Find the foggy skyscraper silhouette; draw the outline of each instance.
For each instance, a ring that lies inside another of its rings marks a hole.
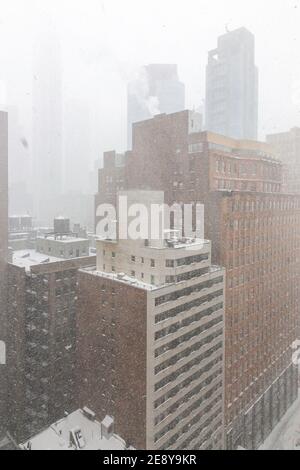
[[[245,28],[241,28],[218,37],[218,48],[209,52],[206,81],[206,129],[226,136],[238,139],[249,139],[253,140],[257,139],[258,116],[258,70],[255,64],[255,36]]]
[[[128,109],[127,113],[128,125],[128,148],[132,147],[132,124],[152,117],[157,114],[166,113],[168,114],[184,110],[185,106],[185,85],[179,81],[177,65],[171,64],[152,64],[142,68],[138,79],[130,83],[128,87]]]
[[[62,93],[62,87],[61,54],[60,43],[54,32],[46,32],[41,36],[36,48],[36,53],[34,66],[33,89],[33,182],[32,186],[34,193],[34,215],[39,221],[44,223],[49,221],[55,214],[52,200],[61,194],[62,186]]]

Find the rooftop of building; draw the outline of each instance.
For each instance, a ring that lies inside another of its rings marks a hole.
[[[56,234],[53,233],[49,234],[39,235],[36,240],[46,240],[58,242],[68,244],[66,243],[83,242],[87,242],[88,244],[89,240],[86,238],[81,238],[77,237],[73,234],[63,234],[63,235],[58,233]]]
[[[108,416],[101,422],[97,421],[95,415],[91,410],[84,408],[76,411],[61,419],[26,442],[20,445],[20,450],[124,450],[128,448],[125,441],[113,432],[114,423],[112,418]]]
[[[32,266],[51,263],[58,262],[62,261],[62,259],[55,257],[42,254],[37,251],[33,249],[28,249],[24,250],[18,250],[13,253],[12,262],[13,265],[23,268],[28,272]]]
[[[184,237],[177,237],[176,235],[178,231],[176,230],[172,230],[167,232],[171,235],[169,237],[162,240],[162,245],[159,244],[160,240],[154,240],[153,245],[151,240],[139,240],[144,243],[144,248],[151,250],[190,250],[196,250],[201,248],[212,243],[208,240],[198,238]],[[117,246],[120,242],[116,239],[113,239],[97,237],[95,241],[99,242],[112,244]]]
[[[245,139],[236,139],[206,130],[204,131],[200,131],[196,129],[188,133],[192,136],[200,136],[202,141],[206,141],[227,147],[231,152],[241,152],[245,151],[252,152],[256,152],[258,157],[268,157],[276,161],[278,161],[275,156],[271,146],[268,142]],[[189,119],[193,114],[197,114],[196,112],[189,110],[185,110],[174,113],[168,114],[161,114],[140,122],[133,124],[136,129],[152,123],[158,123],[161,125],[162,121],[172,121],[176,122],[179,119],[184,118]]]
[[[110,272],[106,272],[99,270],[95,267],[88,267],[81,270],[82,271],[87,272],[92,275],[111,280],[124,284],[129,285],[133,287],[147,291],[155,291],[159,290],[163,288],[170,287],[176,283],[167,283],[158,285],[154,285],[147,283],[143,282],[140,280],[127,274],[119,272],[119,273]],[[216,272],[223,271],[223,267],[212,265],[208,268],[208,272],[207,274]],[[179,284],[178,282],[175,284]]]
[[[41,253],[34,249],[24,249],[22,250],[17,250],[13,252],[12,259],[12,264],[21,268],[25,268],[26,272],[30,272],[31,268],[32,267],[40,265],[44,265],[52,263],[60,263],[64,261],[79,260],[85,258],[93,258],[95,254],[92,249],[89,250],[89,254],[83,257],[66,258],[64,257],[61,258]]]
[[[229,151],[237,158],[254,158],[267,159],[277,163],[281,163],[279,159],[276,156],[272,146],[269,143],[261,141],[242,139],[236,139],[219,134],[209,131],[203,131],[198,134],[201,142],[206,142],[214,144],[219,147],[219,150]]]
[[[100,271],[95,267],[89,267],[81,269],[86,272],[92,275],[108,279],[125,284],[130,285],[134,287],[148,291],[152,291],[160,289],[165,286],[162,285],[158,286],[149,284],[141,281],[124,273],[117,273]]]

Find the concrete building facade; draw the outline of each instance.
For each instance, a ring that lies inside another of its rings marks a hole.
[[[89,255],[89,240],[87,239],[80,238],[70,235],[61,235],[56,234],[52,235],[47,235],[43,237],[39,236],[36,241],[37,249],[38,252],[43,254],[52,256],[58,258],[66,259],[70,259],[82,257],[85,257]]]
[[[116,419],[117,433],[126,436],[131,445],[139,449],[223,449],[223,356],[224,270],[211,264],[211,242],[197,239],[178,239],[174,237],[158,240],[103,240],[97,242],[97,269],[80,271],[79,284],[80,313],[78,317],[79,390],[81,403],[85,402],[101,416],[106,408]],[[133,198],[163,202],[162,192],[131,192]]]

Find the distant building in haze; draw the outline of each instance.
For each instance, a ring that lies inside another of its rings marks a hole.
[[[33,92],[33,175],[32,187],[34,190],[34,211],[33,216],[37,218],[40,223],[49,223],[54,216],[53,211],[55,204],[54,199],[61,194],[62,188],[62,172],[63,168],[62,153],[62,105],[61,52],[59,40],[54,33],[46,32],[39,40],[35,57],[34,69]]]
[[[173,64],[152,64],[141,68],[139,79],[129,84],[128,89],[128,150],[132,145],[132,124],[152,117],[157,114],[166,113],[171,113],[184,110],[185,106],[185,85],[179,81],[177,65]]]
[[[255,64],[255,36],[244,27],[224,34],[218,38],[218,48],[209,52],[207,69],[206,86],[206,130],[226,136],[239,139],[257,139],[258,117],[258,70]]]

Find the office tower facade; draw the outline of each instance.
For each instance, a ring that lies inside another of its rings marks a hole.
[[[7,362],[8,366],[8,382],[10,391],[7,406],[9,413],[9,431],[17,442],[29,438],[49,425],[67,412],[72,412],[76,407],[76,381],[75,369],[77,294],[77,272],[80,267],[95,265],[95,257],[85,257],[63,260],[48,254],[39,253],[35,250],[23,250],[14,253],[12,262],[8,269],[8,313],[9,317],[7,338],[8,346]],[[62,250],[65,244],[62,240]]]
[[[36,49],[33,83],[33,161],[32,188],[34,188],[34,217],[42,224],[47,225],[57,213],[57,200],[62,190],[63,159],[62,140],[62,72],[60,43],[55,34],[50,32],[42,34]]]
[[[7,296],[7,267],[8,245],[8,118],[7,113],[1,111],[0,114],[0,343],[0,350],[1,354],[0,363],[0,420],[2,424],[0,427],[0,432],[5,431],[6,421],[6,407],[7,403],[6,388],[6,377],[7,369],[5,363],[6,326],[7,316]]]
[[[206,130],[237,139],[257,140],[258,116],[258,71],[255,65],[255,38],[246,28],[240,28],[219,37],[217,49],[209,51],[206,79],[206,124]]]
[[[80,403],[86,402],[100,416],[105,413],[104,409],[116,418],[116,431],[124,435],[131,445],[139,449],[223,449],[223,318],[224,296],[224,269],[211,265],[211,248],[209,240],[178,238],[174,232],[171,237],[142,240],[103,240],[97,242],[97,269],[80,271],[79,287],[80,311],[78,318],[79,391]],[[121,194],[128,196],[128,206],[138,200],[150,208],[150,203],[162,205],[164,200],[162,192],[134,191]]]
[[[136,122],[142,121],[155,115],[163,113],[170,113],[185,110],[185,85],[179,81],[177,67],[177,65],[169,64],[151,64],[141,69],[139,78],[135,81],[130,83],[128,87],[128,112],[127,116],[128,124],[128,149],[132,148],[132,124]]]
[[[296,127],[287,132],[273,134],[267,135],[267,141],[273,148],[273,150],[284,164],[284,188],[285,192],[294,193],[300,193],[300,128]]]
[[[300,212],[300,196],[285,194],[282,190],[282,163],[275,158],[269,145],[265,143],[230,139],[213,133],[193,131],[189,112],[162,116],[134,125],[135,145],[126,162],[126,188],[138,189],[147,188],[164,191],[167,204],[201,202],[205,207],[205,238],[212,240],[212,255],[213,263],[226,267],[225,348],[225,419],[228,448],[235,448],[240,445],[250,449],[258,447],[274,427],[297,396],[297,368],[292,363],[292,342],[296,340],[299,321],[299,291],[298,280],[300,265],[298,231]]]

